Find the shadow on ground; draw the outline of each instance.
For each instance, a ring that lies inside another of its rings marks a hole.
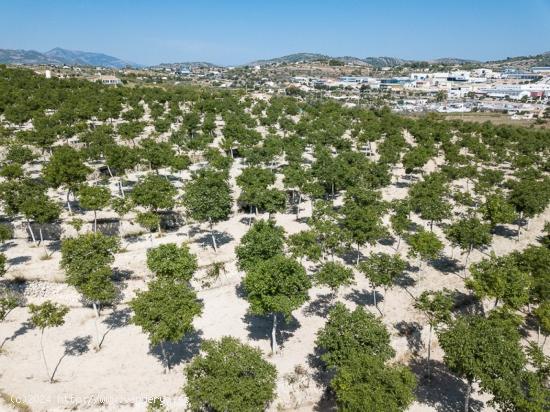
[[[374,306],[374,294],[376,294],[376,301],[378,305],[383,302],[384,298],[382,294],[378,292],[373,292],[372,290],[368,290],[368,291],[364,289],[360,290],[354,288],[351,292],[345,295],[345,299],[349,300],[361,306]]]
[[[187,362],[189,361],[200,352],[200,347],[203,339],[202,338],[203,333],[200,331],[194,331],[185,335],[181,341],[173,343],[171,342],[167,342],[163,344],[167,359],[164,358],[161,346],[159,345],[150,348],[149,353],[156,357],[162,364],[166,368],[171,368],[183,362]]]
[[[426,375],[427,367],[425,358],[416,358],[411,361],[410,366],[413,371],[418,377],[418,385],[416,391],[416,396],[419,402],[426,404],[434,408],[439,412],[454,412],[464,410],[464,398],[467,386],[464,381],[451,374],[441,362],[431,360],[431,366],[432,376],[429,380]],[[470,411],[475,412],[482,411],[484,404],[478,400],[470,399]]]
[[[326,317],[331,308],[336,302],[336,297],[334,293],[328,293],[326,294],[319,294],[315,300],[311,301],[304,307],[303,312],[305,316],[315,316]]]
[[[260,316],[249,314],[248,313],[243,317],[243,321],[247,324],[248,335],[250,339],[257,340],[271,340],[271,336],[273,321],[272,316]],[[284,348],[286,341],[292,337],[296,331],[301,326],[299,321],[293,316],[286,321],[283,316],[279,314],[278,317],[278,322],[276,336],[279,348]]]

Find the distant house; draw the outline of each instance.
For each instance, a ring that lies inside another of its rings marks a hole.
[[[546,66],[548,67],[532,67],[531,70],[534,73],[543,73],[547,74],[550,73],[550,66]]]
[[[122,84],[122,81],[115,76],[111,75],[101,75],[100,77],[95,80],[100,82],[105,85],[118,85]]]

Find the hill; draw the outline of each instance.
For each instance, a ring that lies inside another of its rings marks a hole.
[[[208,62],[194,61],[189,62],[167,63],[160,63],[160,64],[148,67],[148,68],[153,69],[166,68],[170,69],[191,68],[189,69],[196,68],[214,68],[222,66]]]
[[[550,66],[550,51],[548,51],[543,53],[535,55],[525,56],[507,57],[506,59],[491,61],[487,63],[506,65],[515,66],[526,66],[530,67],[539,66]]]
[[[138,67],[140,65],[101,53],[96,53],[55,48],[44,53],[32,50],[22,50],[0,49],[0,63],[28,65],[37,64],[71,65],[88,66],[96,66],[112,68],[121,68],[129,66],[134,67]]]
[[[140,65],[131,62],[125,61],[115,57],[101,53],[97,53],[80,51],[69,50],[60,48],[55,48],[43,54],[49,57],[62,61],[65,64],[73,65],[110,67],[111,68],[121,68],[129,66],[135,67]]]
[[[250,66],[254,66],[258,65],[261,66],[275,64],[306,62],[320,61],[327,60],[331,59],[331,57],[326,55],[315,53],[296,53],[292,54],[283,56],[270,59],[258,60],[246,64]]]
[[[372,66],[377,68],[384,67],[392,67],[401,65],[406,63],[407,61],[403,59],[394,57],[367,57],[362,60]]]
[[[254,61],[246,64],[250,66],[262,66],[276,64],[288,64],[301,62],[306,63],[320,61],[335,60],[347,64],[370,66],[377,68],[386,67],[394,67],[409,63],[420,62],[416,60],[407,60],[395,57],[382,56],[378,57],[369,57],[361,58],[350,56],[335,57],[316,53],[297,53],[294,54],[268,59]],[[431,61],[429,63],[450,64],[465,64],[475,62],[472,60],[453,58],[442,58]]]
[[[0,63],[7,64],[22,64],[20,65],[29,64],[63,64],[59,60],[55,59],[37,51],[32,50],[8,49],[0,49]]]

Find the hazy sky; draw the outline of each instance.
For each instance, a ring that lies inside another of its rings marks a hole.
[[[0,0],[0,48],[16,48],[46,51],[54,47],[101,52],[142,64],[199,60],[231,65],[298,52],[315,52],[336,56],[351,55],[359,57],[374,56],[393,56],[412,59],[426,59],[442,57],[459,57],[485,60],[550,51],[550,0],[464,0],[456,1],[438,0],[399,1],[359,0],[225,0],[164,0]]]

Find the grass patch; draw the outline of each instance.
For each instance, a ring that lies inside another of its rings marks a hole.
[[[27,404],[23,401],[19,399],[18,398],[16,402],[16,397],[4,392],[5,391],[0,390],[0,397],[6,404],[10,406],[14,409],[19,412],[32,412],[32,410],[28,404]]]

